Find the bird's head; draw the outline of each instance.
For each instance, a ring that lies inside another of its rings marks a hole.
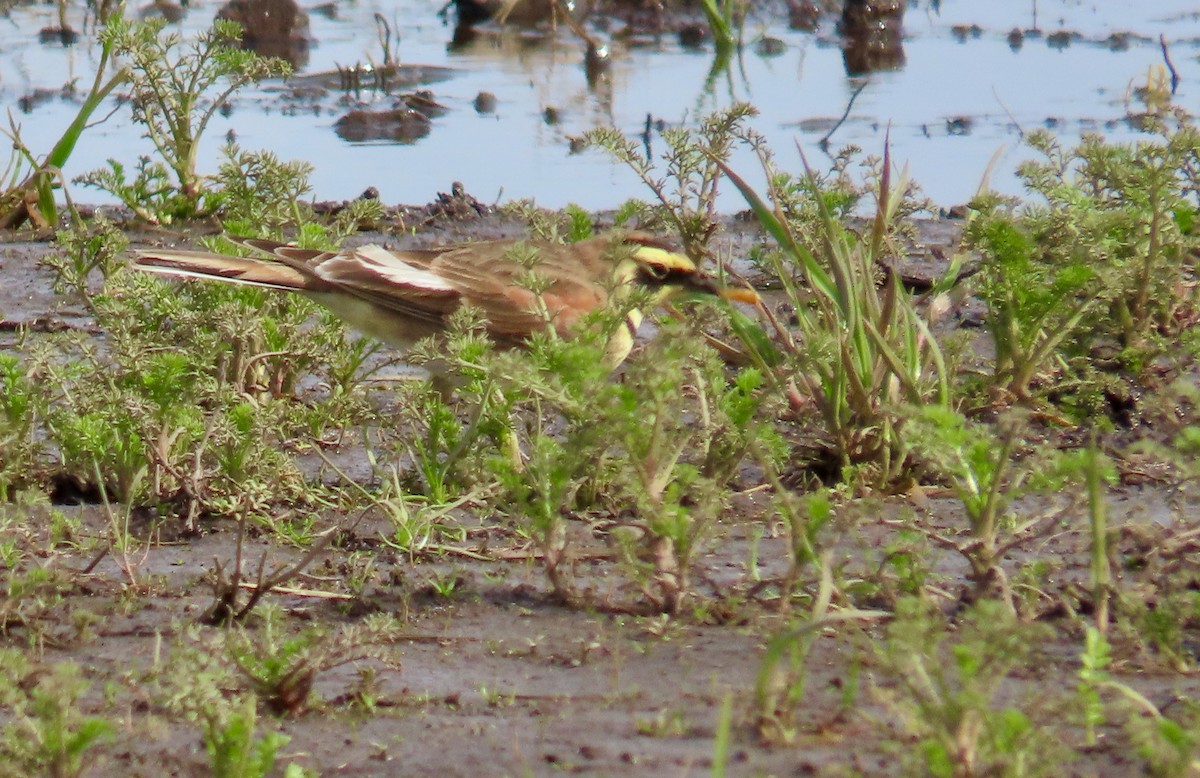
[[[651,293],[656,301],[662,301],[670,295],[689,292],[720,297],[724,299],[754,304],[758,301],[758,295],[749,288],[724,287],[698,269],[694,262],[687,256],[671,249],[668,245],[643,233],[633,232],[624,236],[618,251],[617,277],[619,282],[632,284]]]

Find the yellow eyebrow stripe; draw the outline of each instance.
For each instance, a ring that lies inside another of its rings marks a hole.
[[[639,245],[633,254],[639,261],[673,270],[679,270],[693,272],[697,270],[695,265],[686,255],[650,246]]]

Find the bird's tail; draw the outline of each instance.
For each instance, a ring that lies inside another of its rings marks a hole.
[[[296,267],[280,262],[228,256],[209,252],[166,249],[133,250],[134,266],[143,271],[177,277],[189,277],[223,281],[231,283],[294,291],[313,290],[322,285],[320,279],[310,273],[305,273]]]

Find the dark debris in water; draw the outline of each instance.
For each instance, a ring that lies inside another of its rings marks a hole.
[[[696,23],[682,26],[677,33],[680,45],[685,48],[696,49],[702,47],[704,43],[708,41],[709,37],[709,30],[704,24]]]
[[[70,100],[76,96],[73,85],[69,84],[59,89],[35,89],[19,98],[17,104],[20,111],[25,114],[29,114],[37,108],[56,99]]]
[[[905,10],[905,0],[847,0],[839,26],[842,37],[843,60],[847,75],[853,76],[864,75],[875,72],[903,69],[906,59],[903,44],[903,17]]]
[[[138,17],[143,20],[160,18],[171,24],[180,24],[186,15],[188,10],[187,4],[176,3],[169,0],[152,0],[154,1],[138,8]]]
[[[353,109],[338,119],[334,125],[335,133],[343,139],[352,142],[387,141],[403,144],[412,144],[429,134],[432,126],[432,120],[445,114],[449,109],[437,101],[433,93],[427,89],[399,96],[392,108],[383,110]]]
[[[951,28],[951,33],[955,40],[962,42],[972,39],[977,39],[981,37],[983,33],[983,29],[977,24],[972,24],[968,25],[956,25]]]
[[[493,93],[485,91],[480,91],[473,102],[474,109],[480,114],[491,114],[495,112],[497,104],[497,98]]]
[[[64,47],[68,47],[74,45],[78,41],[79,33],[70,27],[47,27],[39,31],[38,36],[39,42],[48,45],[52,45],[56,44]]]
[[[1062,50],[1068,47],[1071,43],[1082,39],[1082,36],[1076,32],[1064,30],[1060,30],[1052,33],[1046,37],[1047,44],[1050,48]]]
[[[974,125],[974,121],[972,117],[966,116],[957,116],[946,119],[946,130],[948,135],[966,135],[970,133]]]
[[[786,52],[787,48],[787,44],[778,38],[765,36],[756,41],[754,49],[756,54],[762,57],[775,57],[780,56]]]
[[[404,106],[382,111],[353,110],[338,119],[334,126],[335,133],[343,139],[352,142],[383,141],[392,141],[404,144],[410,144],[429,134],[431,126],[430,118],[420,112]]]
[[[451,4],[455,8],[458,25],[462,27],[469,27],[489,20],[520,26],[531,26],[552,21],[567,13],[575,20],[579,21],[590,15],[593,5],[592,0],[450,0],[447,9]]]
[[[448,80],[453,77],[455,70],[447,67],[415,64],[395,64],[380,66],[359,64],[332,70],[297,75],[290,78],[287,82],[292,91],[307,94],[320,89],[343,92],[378,91],[385,93]]]
[[[808,32],[815,32],[818,28],[822,11],[813,0],[790,0],[788,4],[788,25],[789,29]]]
[[[403,96],[400,100],[409,108],[420,113],[430,119],[439,117],[447,113],[449,109],[437,101],[433,93],[429,90],[420,90]]]

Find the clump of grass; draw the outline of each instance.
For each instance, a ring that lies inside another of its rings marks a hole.
[[[52,627],[50,617],[61,611],[63,601],[74,584],[68,575],[49,565],[37,562],[37,557],[14,538],[5,538],[0,544],[0,556],[7,565],[0,582],[3,588],[0,594],[0,633],[7,636],[22,634],[31,646],[47,640]],[[17,505],[24,510],[29,510],[29,500],[24,500]]]
[[[876,194],[876,211],[869,230],[863,237],[841,226],[823,197],[816,197],[817,234],[802,234],[786,207],[795,188],[775,170],[762,138],[749,131],[743,136],[756,149],[769,183],[766,200],[724,163],[719,163],[779,248],[763,257],[780,280],[796,314],[798,335],[771,316],[779,355],[759,353],[758,357],[800,417],[811,404],[820,413],[824,444],[831,452],[843,477],[859,466],[869,469],[871,481],[883,485],[894,483],[907,473],[909,445],[904,431],[907,405],[948,407],[950,400],[949,376],[938,344],[930,330],[931,322],[945,307],[936,303],[921,312],[887,265],[887,257],[896,255],[889,242],[909,188],[904,173],[894,182],[890,158],[885,149]],[[938,297],[954,280],[953,266],[931,296]],[[810,170],[805,174],[808,192],[820,189]]]
[[[995,349],[992,371],[992,388],[1024,402],[1030,400],[1031,384],[1051,366],[1063,345],[1077,335],[1090,309],[1099,302],[1104,285],[1083,254],[1061,263],[1037,263],[1032,256],[1038,244],[1012,220],[995,215],[976,228],[977,245],[985,249],[986,258],[979,289],[989,308],[987,324]]]
[[[861,237],[841,225],[837,220],[863,194],[845,183],[846,154],[839,157],[836,187],[824,187],[810,169],[799,180],[777,172],[762,138],[742,125],[755,112],[742,103],[706,118],[698,132],[664,131],[666,176],[658,177],[651,157],[614,131],[594,131],[588,140],[632,168],[655,194],[658,204],[653,212],[679,231],[689,255],[700,258],[718,226],[712,216],[718,184],[723,175],[737,187],[778,248],[761,258],[781,280],[799,319],[801,338],[773,321],[779,348],[769,346],[754,325],[734,319],[735,328],[758,357],[758,366],[791,402],[798,416],[811,401],[822,412],[826,444],[842,474],[859,465],[869,466],[877,483],[892,483],[905,472],[907,452],[902,433],[904,403],[949,405],[949,379],[940,349],[929,329],[930,322],[945,308],[939,297],[954,281],[958,267],[953,267],[930,296],[936,301],[921,314],[886,263],[895,252],[891,240],[912,208],[909,183],[903,174],[895,181],[886,150],[875,193],[878,207],[868,235]],[[766,200],[726,164],[733,145],[741,140],[756,150],[769,183]]]
[[[40,161],[22,140],[19,128],[13,123],[5,133],[13,143],[13,157],[0,176],[0,228],[17,228],[27,221],[40,230],[58,228],[60,219],[53,188],[63,180],[63,170],[83,133],[91,124],[91,119],[104,100],[131,77],[129,68],[119,68],[105,80],[109,62],[115,54],[116,45],[102,37],[100,54],[93,83],[73,120],[47,155]]]
[[[263,609],[261,623],[252,631],[242,627],[226,633],[224,641],[226,654],[255,693],[276,716],[298,715],[308,708],[314,682],[320,674],[345,665],[369,659],[393,666],[396,660],[391,646],[399,636],[400,626],[394,618],[381,614],[368,618],[361,624],[348,625],[335,633],[313,630],[293,635],[284,634],[283,616],[276,608]]]
[[[259,511],[270,503],[300,497],[306,490],[279,443],[302,431],[320,436],[329,425],[352,423],[370,412],[356,387],[372,350],[333,325],[309,326],[314,306],[278,295],[198,284],[173,287],[143,274],[126,272],[115,259],[126,239],[108,223],[80,224],[60,234],[60,255],[51,261],[62,284],[84,299],[109,337],[103,352],[77,333],[62,333],[29,350],[23,368],[45,376],[38,393],[48,409],[40,422],[64,472],[90,484],[97,472],[108,496],[121,503],[146,501],[173,504],[193,525],[201,512],[236,513],[253,504]],[[328,367],[324,403],[309,406],[291,402],[302,374]],[[25,401],[10,414],[14,430],[28,414]],[[330,231],[309,230],[309,239],[329,241]]]
[[[183,514],[190,529],[202,514],[263,513],[269,503],[300,498],[307,491],[280,443],[302,433],[319,439],[329,427],[356,423],[372,412],[361,390],[363,378],[388,361],[373,358],[378,347],[347,335],[345,329],[304,300],[200,284],[175,287],[141,274],[124,272],[125,236],[113,223],[101,218],[77,221],[57,234],[57,251],[43,262],[54,271],[56,288],[81,300],[107,335],[107,347],[102,350],[77,331],[40,339],[20,357],[2,364],[6,387],[0,433],[0,492],[64,476],[84,489],[99,488],[104,499],[131,505],[150,502]],[[228,146],[220,180],[227,226],[261,237],[280,238],[286,226],[301,223],[298,238],[307,247],[330,248],[361,223],[381,217],[381,205],[366,201],[346,209],[329,225],[317,223],[300,198],[308,189],[305,166]],[[292,403],[301,377],[314,370],[325,381],[315,390],[324,403]],[[309,326],[315,315],[321,326]]]
[[[270,774],[276,762],[278,750],[291,739],[277,731],[260,732],[258,701],[252,693],[227,691],[238,687],[232,663],[221,652],[201,649],[184,640],[197,640],[196,633],[187,633],[176,650],[170,667],[158,666],[149,671],[153,692],[164,709],[197,727],[209,759],[212,775],[257,778]]]
[[[401,634],[401,624],[393,617],[381,613],[333,631],[314,627],[298,632],[288,624],[280,608],[266,607],[259,610],[255,626],[236,625],[219,632],[209,632],[196,627],[185,629],[178,638],[169,663],[160,663],[147,671],[147,680],[158,702],[169,711],[203,724],[214,738],[229,724],[230,716],[239,714],[241,697],[248,696],[261,702],[274,716],[296,716],[319,704],[312,687],[319,675],[345,665],[367,660],[387,666],[396,664],[394,644]]]
[[[222,397],[221,389],[203,375],[204,367],[182,351],[162,351],[140,339],[116,338],[111,353],[100,353],[89,343],[69,333],[43,344],[29,356],[47,378],[51,405],[43,426],[59,458],[59,472],[103,489],[110,499],[123,503],[151,500],[173,501],[193,518],[204,504],[213,509],[223,494],[255,495],[270,500],[287,493],[286,461],[263,438],[264,407],[242,406],[227,393],[216,414],[204,412],[204,398]],[[112,299],[100,299],[100,321],[107,323],[110,316],[122,316],[125,327],[136,327],[128,307],[115,306]],[[250,476],[269,473],[258,489]],[[60,361],[63,353],[74,357],[69,363]]]
[[[940,476],[949,479],[966,515],[970,538],[963,540],[928,530],[926,535],[939,546],[958,552],[970,565],[969,579],[974,583],[973,599],[998,595],[1014,613],[1017,605],[1002,563],[1015,550],[1050,532],[1083,501],[1082,497],[1046,510],[1030,518],[1012,509],[1019,497],[1033,493],[1050,494],[1060,492],[1066,484],[1084,480],[1084,476],[1100,480],[1099,466],[1086,455],[1065,455],[1053,450],[1025,451],[1022,439],[1028,427],[1020,416],[1003,419],[998,430],[969,421],[956,412],[942,408],[927,408],[916,411],[911,430],[914,447],[924,462],[933,467]]]
[[[55,251],[42,259],[41,263],[54,272],[53,288],[57,294],[68,293],[86,305],[91,305],[93,293],[102,281],[117,272],[124,263],[129,240],[116,224],[101,214],[90,220],[79,219],[55,234]]]
[[[6,503],[19,491],[37,482],[37,468],[43,444],[38,433],[48,410],[48,399],[44,392],[38,391],[36,376],[29,373],[30,365],[11,355],[0,353],[0,504]]]

